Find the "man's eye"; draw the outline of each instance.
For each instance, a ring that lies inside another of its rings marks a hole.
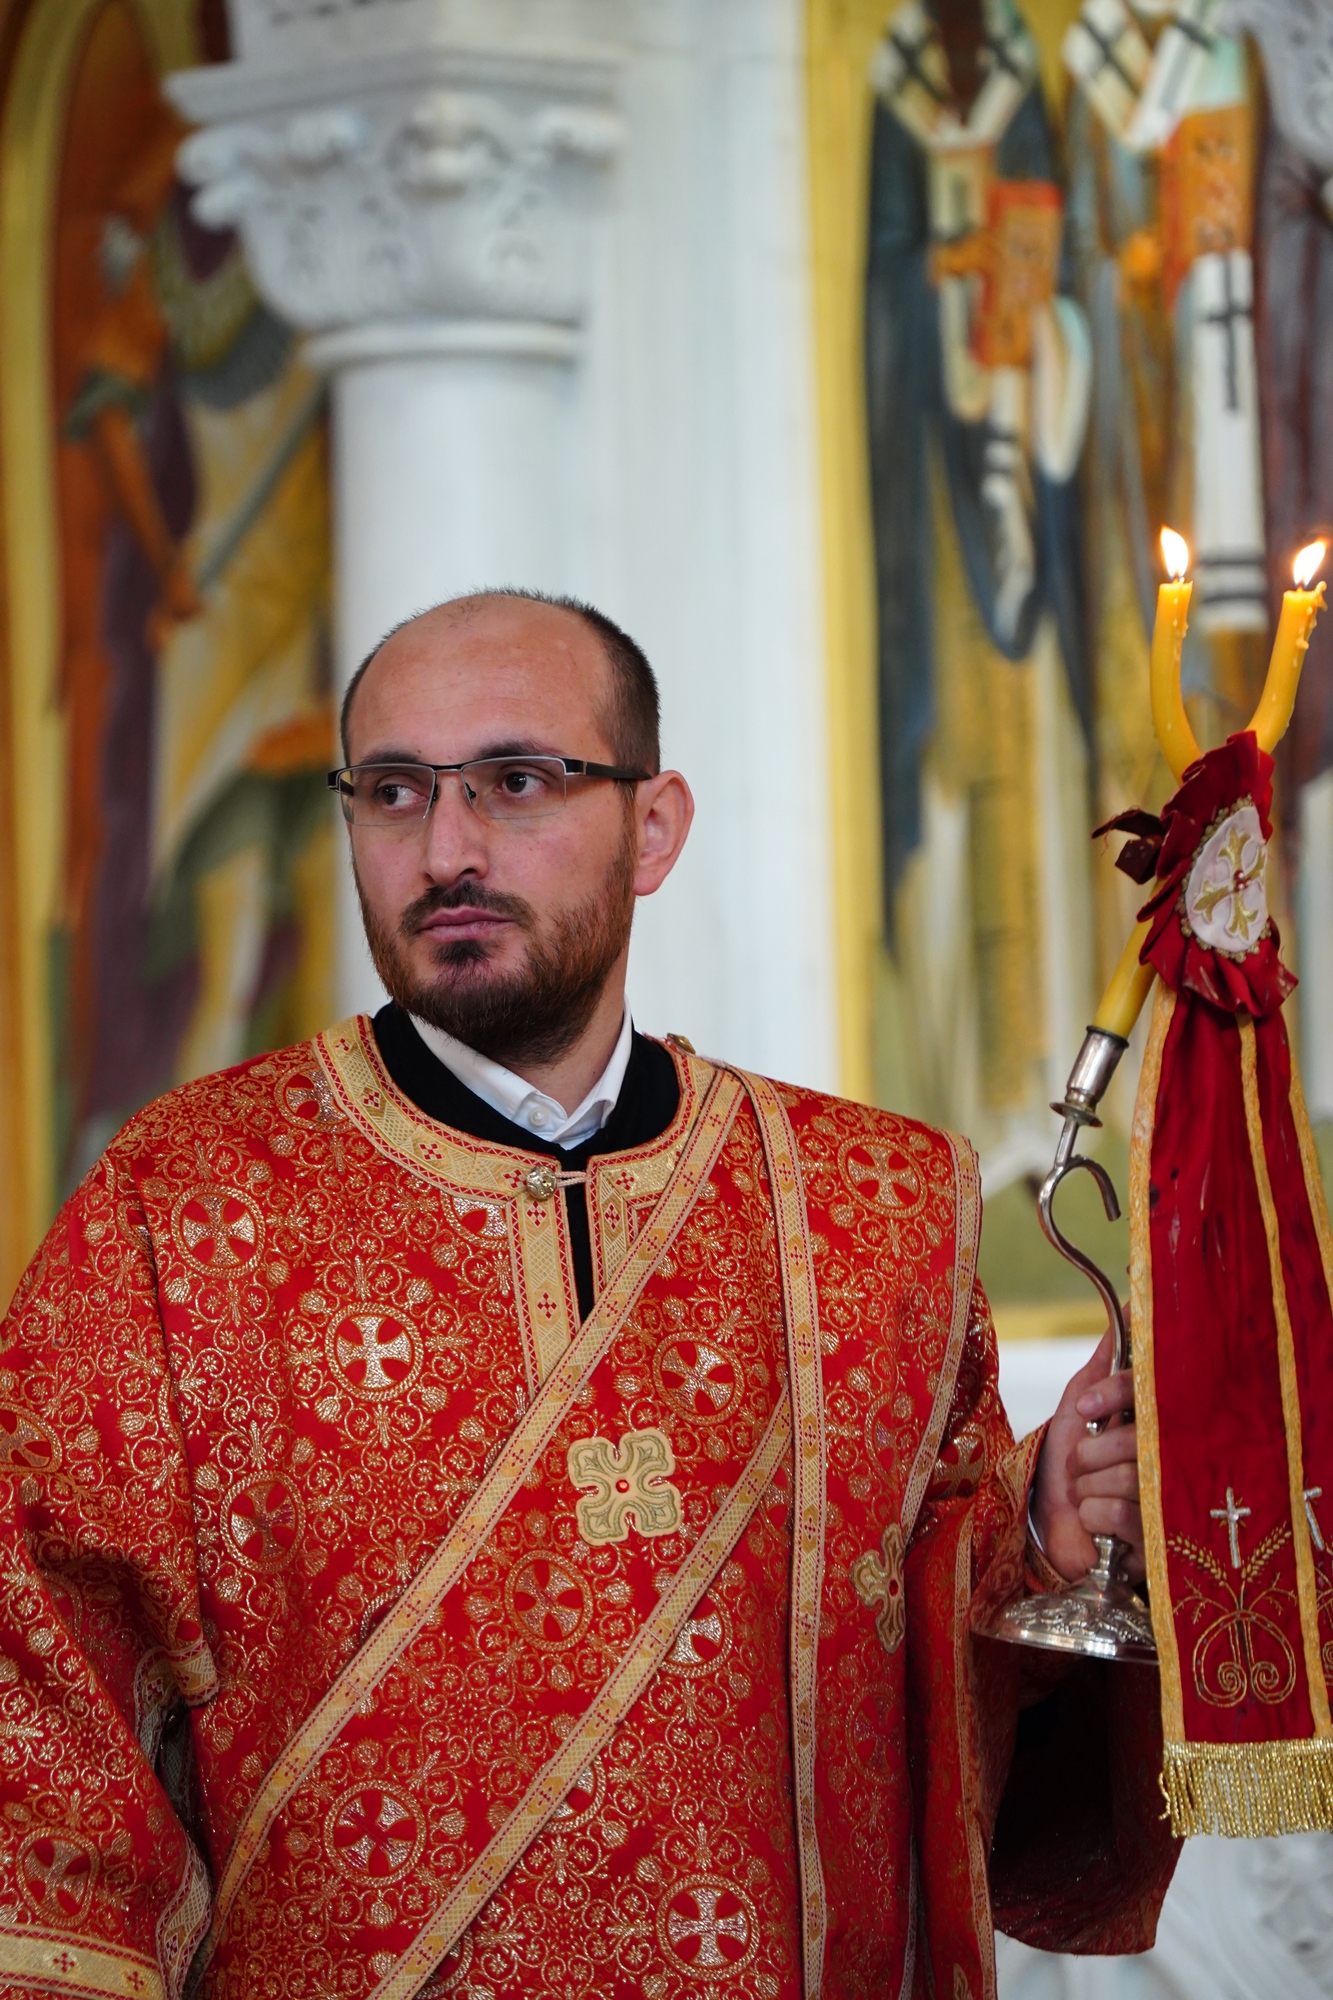
[[[424,794],[421,788],[400,777],[384,778],[376,784],[373,796],[375,807],[388,812],[404,812],[420,807]]]
[[[532,798],[547,789],[547,782],[544,774],[529,767],[510,767],[502,773],[499,781],[501,789],[512,798]]]

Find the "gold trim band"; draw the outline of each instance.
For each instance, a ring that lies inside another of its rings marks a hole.
[[[1157,1101],[1165,1043],[1174,1014],[1177,994],[1158,982],[1133,1115],[1129,1180],[1131,1352],[1138,1449],[1140,1501],[1145,1533],[1145,1557],[1161,1681],[1164,1736],[1168,1744],[1184,1742],[1183,1697],[1179,1653],[1167,1564],[1161,1481],[1160,1430],[1156,1397],[1150,1205],[1151,1160]]]
[[[370,1995],[370,2000],[410,2000],[431,1976],[547,1822],[579,1774],[607,1742],[662,1663],[695,1605],[707,1590],[738,1541],[790,1445],[792,1432],[789,1402],[785,1395],[775,1407],[763,1438],[737,1484],[645,1622],[623,1660],[606,1681],[576,1727],[535,1780],[507,1822],[434,1913],[429,1926]]]
[[[31,1983],[44,1991],[76,1996],[89,2000],[164,2000],[164,1989],[157,1966],[137,1954],[119,1953],[102,1946],[90,1946],[84,1938],[47,1930],[9,1927],[0,1930],[0,1974],[9,1982]]]
[[[236,1837],[217,1893],[213,1934],[215,1951],[225,1919],[279,1812],[353,1714],[421,1630],[466,1569],[567,1415],[572,1396],[612,1343],[692,1209],[726,1141],[741,1094],[740,1087],[728,1073],[718,1071],[670,1183],[612,1285],[608,1287],[496,1457],[488,1475],[431,1558],[319,1702],[267,1774]]]
[[[793,1781],[802,1913],[802,1969],[806,2000],[817,2000],[822,1989],[827,1906],[816,1819],[816,1717],[819,1633],[827,1510],[826,1451],[818,1309],[808,1213],[795,1136],[778,1092],[767,1079],[737,1070],[757,1119],[771,1186],[787,1336],[789,1375],[796,1441],[793,1475],[793,1542],[789,1628]]]
[[[968,1330],[979,1249],[981,1218],[981,1195],[978,1159],[969,1141],[957,1135],[944,1132],[954,1160],[956,1206],[953,1311],[949,1337],[939,1371],[930,1418],[922,1436],[905,1489],[900,1518],[905,1543],[909,1541],[937,1463],[943,1434],[953,1399]]]
[[[1248,1140],[1267,1243],[1272,1299],[1276,1324],[1279,1373],[1289,1478],[1290,1505],[1302,1639],[1310,1705],[1316,1737],[1333,1736],[1333,1727],[1319,1641],[1317,1585],[1304,1498],[1303,1444],[1300,1402],[1293,1335],[1281,1257],[1280,1230],[1267,1167],[1257,1081],[1257,1060],[1254,1022],[1247,1013],[1238,1018],[1243,1094]]]

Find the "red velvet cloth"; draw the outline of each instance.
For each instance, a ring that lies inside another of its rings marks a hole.
[[[1156,887],[1138,915],[1152,923],[1141,955],[1142,962],[1151,963],[1171,990],[1190,992],[1228,1012],[1243,1009],[1259,1020],[1275,1013],[1298,982],[1277,956],[1281,937],[1270,918],[1254,947],[1242,960],[1208,947],[1190,929],[1183,910],[1185,886],[1202,844],[1217,821],[1246,802],[1256,807],[1265,842],[1271,838],[1273,759],[1260,748],[1252,731],[1235,735],[1189,767],[1177,792],[1167,801],[1159,818],[1137,811],[1117,816],[1096,831],[1124,830],[1135,835],[1117,863],[1140,882],[1155,873]]]
[[[1185,891],[1203,846],[1224,819],[1246,803],[1254,806],[1265,841],[1271,835],[1272,761],[1247,731],[1196,761],[1158,819],[1137,812],[1110,823],[1133,836],[1119,864],[1154,890],[1139,913],[1151,926],[1141,955],[1177,997],[1161,1045],[1155,1099],[1141,1100],[1135,1128],[1136,1186],[1142,1188],[1142,1147],[1149,1148],[1146,1213],[1134,1214],[1137,1313],[1150,1301],[1151,1325],[1138,1324],[1137,1397],[1141,1410],[1155,1404],[1158,1462],[1143,1483],[1154,1619],[1162,1662],[1164,1739],[1189,1758],[1189,1747],[1309,1741],[1328,1714],[1327,1671],[1333,1660],[1333,1570],[1320,1523],[1333,1534],[1333,1313],[1320,1245],[1317,1178],[1308,1185],[1299,1132],[1303,1119],[1281,1007],[1296,981],[1279,959],[1277,928],[1266,920],[1248,952],[1212,949],[1191,929]],[[1253,1035],[1252,1115],[1246,1118],[1246,1042]],[[1281,1274],[1275,1283],[1269,1228],[1276,1229]]]

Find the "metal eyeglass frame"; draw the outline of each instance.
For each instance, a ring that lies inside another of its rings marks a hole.
[[[518,753],[476,758],[457,763],[437,765],[413,758],[393,758],[340,767],[325,774],[327,787],[338,794],[346,823],[353,826],[341,780],[356,773],[377,770],[407,770],[430,771],[433,776],[432,788],[419,820],[404,824],[426,823],[439,797],[439,778],[444,775],[459,775],[466,803],[475,811],[476,794],[463,774],[477,766],[509,763],[560,766],[565,777],[578,776],[636,784],[647,779],[651,773],[550,753]],[[562,793],[560,804],[564,805],[567,794]]]

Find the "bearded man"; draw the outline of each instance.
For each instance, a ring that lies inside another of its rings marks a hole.
[[[5,1558],[3,1566],[0,1957],[4,1993],[332,2000],[597,1995],[600,2000],[994,1993],[992,1923],[1048,1947],[1122,1951],[1148,1945],[1175,1852],[1159,1827],[1155,1675],[1127,1666],[1024,1679],[1028,1655],[976,1635],[1005,1600],[1087,1569],[1093,1531],[1141,1545],[1131,1421],[1088,1436],[1087,1419],[1128,1413],[1129,1383],[1097,1360],[1074,1379],[1050,1427],[1014,1445],[997,1394],[993,1326],[974,1273],[980,1217],[976,1164],[966,1143],[890,1114],[755,1078],[634,1032],[623,999],[632,910],[675,864],[693,814],[685,778],[659,768],[654,677],[634,643],[588,607],[500,592],[443,605],[390,634],[348,691],[339,792],[374,957],[393,1002],[300,1046],[184,1086],[132,1119],[66,1206],[21,1287],[4,1330]]]

